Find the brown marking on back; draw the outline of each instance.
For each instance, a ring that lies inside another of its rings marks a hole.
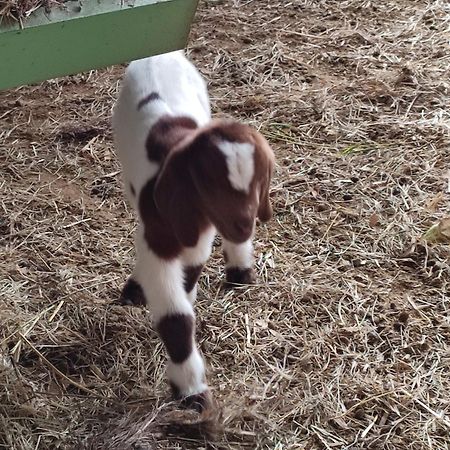
[[[149,103],[156,100],[160,100],[161,99],[160,95],[156,92],[151,92],[151,93],[139,101],[138,105],[137,106],[137,110],[139,110]]]
[[[195,266],[188,266],[184,267],[184,288],[186,293],[190,293],[193,289],[198,280],[199,277],[203,268],[203,265],[197,265]]]
[[[134,187],[132,183],[130,183],[130,191],[134,198],[136,196],[136,192]]]
[[[164,160],[169,153],[177,144],[198,127],[196,122],[191,118],[182,116],[178,117],[164,116],[157,121],[150,130],[146,143],[147,155],[151,161],[160,162]]]
[[[157,329],[159,334],[163,342],[173,363],[182,364],[190,355],[193,349],[194,335],[194,319],[192,316],[184,314],[174,314],[165,316],[158,322]]]

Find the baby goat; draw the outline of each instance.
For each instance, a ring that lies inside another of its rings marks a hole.
[[[137,261],[133,273],[124,286],[121,297],[123,304],[147,304],[151,309],[155,326],[170,357],[167,372],[174,396],[180,399],[184,405],[201,411],[209,406],[211,399],[206,382],[204,364],[195,343],[195,318],[193,306],[196,296],[197,280],[210,252],[217,229],[222,237],[227,283],[254,283],[252,238],[256,216],[262,221],[270,220],[272,213],[269,197],[269,187],[274,161],[273,152],[261,134],[248,126],[229,120],[211,120],[209,100],[205,83],[200,74],[180,51],[132,62],[129,66],[113,115],[113,125],[116,149],[122,164],[127,196],[139,216],[136,240]]]

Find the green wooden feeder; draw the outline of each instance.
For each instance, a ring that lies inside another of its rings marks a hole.
[[[48,79],[121,63],[182,48],[186,43],[198,0],[82,0],[65,2],[62,6],[53,6],[50,11],[40,8],[34,12],[21,24],[9,21],[0,24],[0,89],[6,89],[25,84],[35,83]]]

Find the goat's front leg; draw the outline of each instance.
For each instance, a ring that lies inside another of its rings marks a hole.
[[[197,348],[195,337],[195,315],[183,285],[183,268],[180,258],[169,261],[161,259],[144,245],[138,248],[138,259],[133,275],[133,279],[140,287],[145,298],[147,305],[152,312],[154,325],[169,355],[167,374],[175,398],[180,400],[183,406],[202,411],[211,405],[211,398],[205,378],[204,362]]]
[[[222,247],[225,261],[226,277],[226,281],[227,285],[252,284],[256,281],[256,276],[253,268],[254,264],[253,249],[252,239],[250,239],[240,244],[233,243],[223,238]]]

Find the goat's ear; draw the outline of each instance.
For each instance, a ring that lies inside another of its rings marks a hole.
[[[260,193],[259,204],[257,214],[258,218],[263,222],[267,222],[272,218],[273,212],[270,200],[270,186],[275,160],[274,154],[270,146],[264,137],[258,131],[253,131],[253,135],[255,140],[256,146],[258,146],[258,156],[264,161],[260,166],[264,172],[260,175]]]
[[[199,225],[193,207],[197,202],[191,198],[195,195],[195,192],[186,169],[174,158],[170,158],[166,162],[156,182],[154,192],[154,199],[156,206],[167,226],[171,226],[177,238],[183,246],[190,247],[194,246],[198,242],[199,234]]]
[[[261,222],[268,222],[272,218],[273,214],[273,210],[270,201],[269,195],[270,183],[271,176],[269,173],[265,181],[261,184],[260,191],[260,197],[257,215]]]

